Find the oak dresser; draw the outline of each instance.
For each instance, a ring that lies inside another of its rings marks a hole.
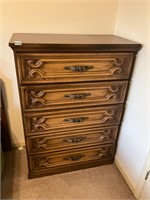
[[[18,83],[21,104],[27,155],[29,173],[28,177],[32,178],[75,170],[107,164],[113,163],[115,153],[117,145],[117,141],[122,120],[126,100],[136,55],[142,46],[138,43],[115,36],[109,35],[69,35],[37,34],[23,34],[15,33],[10,40],[9,46],[13,49],[14,53]]]

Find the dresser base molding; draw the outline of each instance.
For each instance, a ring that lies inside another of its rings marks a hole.
[[[66,167],[62,167],[50,169],[49,171],[45,171],[37,173],[38,172],[34,173],[30,173],[29,171],[28,176],[29,179],[41,177],[45,176],[58,174],[63,173],[74,171],[85,169],[96,167],[103,165],[113,164],[114,162],[114,160],[112,159],[106,159],[108,160],[98,161],[92,161],[80,164],[79,163],[75,165]]]

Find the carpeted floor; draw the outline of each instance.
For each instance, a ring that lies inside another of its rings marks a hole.
[[[120,200],[131,200],[135,199],[132,194],[126,183],[119,172],[114,164],[97,167],[84,170],[80,170],[75,172],[72,172],[56,175],[39,178],[29,180],[27,177],[27,168],[25,150],[19,151],[20,150],[15,150],[10,152],[5,153],[5,169],[2,178],[2,187],[1,191],[2,195],[1,199],[29,199],[34,200],[38,199],[57,200],[106,200],[104,199],[111,200]]]

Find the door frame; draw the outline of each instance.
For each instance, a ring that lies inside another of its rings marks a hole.
[[[134,191],[134,196],[137,198],[135,199],[140,199],[140,195],[141,195],[143,189],[146,182],[145,178],[147,173],[150,169],[150,150],[149,148],[148,154],[146,158],[146,160],[143,168],[139,179],[138,182],[138,183]]]

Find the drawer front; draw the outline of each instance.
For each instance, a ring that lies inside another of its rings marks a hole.
[[[58,150],[70,148],[72,149],[75,148],[89,145],[90,144],[103,144],[115,142],[116,137],[117,135],[118,127],[116,126],[112,127],[96,128],[95,128],[87,130],[82,129],[79,131],[73,131],[64,135],[53,136],[49,134],[41,136],[28,137],[27,140],[27,145],[29,154],[44,153],[48,151],[51,152]]]
[[[128,79],[133,59],[133,53],[113,53],[81,54],[40,54],[34,53],[36,54],[21,54],[17,55],[17,68],[19,80],[20,84],[44,83],[68,82],[74,82],[78,81],[82,82],[85,81],[89,81],[115,79]]]
[[[99,107],[91,108],[87,108],[72,110],[74,109],[67,110],[64,114],[64,111],[60,111],[40,113],[25,113],[24,116],[25,124],[26,134],[35,134],[49,132],[49,134],[51,130],[62,128],[72,128],[70,127],[76,128],[88,125],[99,124],[103,126],[110,125],[118,125],[120,121],[123,106],[122,105],[118,105],[116,106]]]
[[[50,110],[49,109],[76,107],[79,106],[81,107],[87,105],[99,105],[108,104],[123,103],[124,101],[127,86],[127,82],[124,81],[120,82],[122,81],[118,82],[111,82],[99,83],[87,84],[89,83],[82,84],[76,83],[78,84],[69,84],[55,85],[47,86],[49,85],[43,86],[29,86],[21,87],[22,98],[22,102],[24,110],[25,111]]]
[[[60,167],[70,165],[74,165],[89,161],[100,160],[98,161],[104,160],[113,159],[114,151],[114,145],[104,145],[100,147],[96,146],[94,147],[90,147],[87,149],[80,149],[73,151],[69,151],[62,153],[64,154],[56,153],[52,153],[35,156],[31,156],[29,157],[30,167],[30,172],[35,172],[48,170],[54,167]]]

